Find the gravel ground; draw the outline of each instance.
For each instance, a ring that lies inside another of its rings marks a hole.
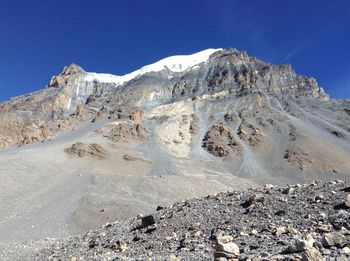
[[[310,184],[280,187],[269,185],[260,188],[216,194],[201,198],[181,201],[164,208],[160,207],[154,214],[147,216],[139,216],[129,220],[105,225],[84,235],[60,239],[52,239],[29,246],[22,246],[18,253],[26,253],[18,260],[215,260],[350,260],[350,181],[336,181],[326,182],[316,181]]]

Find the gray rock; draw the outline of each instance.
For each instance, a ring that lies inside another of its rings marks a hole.
[[[332,232],[334,233],[327,233],[323,236],[322,241],[322,245],[327,248],[334,246],[338,246],[342,244],[345,238],[344,235],[341,234],[337,232]]]
[[[145,228],[146,227],[156,224],[158,221],[159,223],[159,216],[156,214],[151,215],[145,216],[141,218],[141,226]]]

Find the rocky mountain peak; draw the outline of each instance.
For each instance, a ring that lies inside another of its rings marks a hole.
[[[87,72],[83,69],[83,68],[78,65],[74,63],[73,63],[69,65],[64,67],[60,75],[68,75],[83,74]]]
[[[78,82],[81,78],[82,75],[86,74],[86,72],[83,68],[76,64],[72,63],[71,65],[65,66],[60,74],[52,77],[47,86],[48,87],[55,87],[55,88],[59,87],[63,87],[71,83],[74,84],[78,84]]]

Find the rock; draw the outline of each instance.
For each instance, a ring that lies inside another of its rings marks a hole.
[[[151,224],[153,225],[149,225],[146,230],[146,233],[150,233],[156,230],[157,228],[157,224]]]
[[[64,151],[69,154],[74,155],[74,154],[80,157],[84,157],[87,153],[87,151],[86,147],[83,143],[79,142],[75,143],[69,148],[66,148]]]
[[[241,204],[242,207],[247,208],[253,204],[257,203],[258,202],[262,202],[264,199],[262,195],[260,194],[254,194],[250,196],[245,202]]]
[[[283,195],[284,194],[289,194],[293,193],[295,189],[292,187],[288,187],[282,190]]]
[[[141,220],[142,224],[140,225],[145,228],[146,227],[156,224],[158,221],[159,223],[159,219],[158,215],[157,215],[153,214],[155,215],[150,215],[142,217]]]
[[[160,211],[161,210],[165,208],[162,206],[157,206],[156,211]]]
[[[136,124],[141,124],[143,121],[143,112],[140,110],[135,110],[137,111],[133,111],[130,116],[130,120],[131,120]]]
[[[105,134],[103,135],[106,137],[115,142],[118,142],[126,140],[131,138],[138,139],[142,139],[146,137],[147,136],[147,132],[145,128],[140,124],[135,124],[134,122],[130,121],[128,122],[121,122],[111,129],[107,129]]]
[[[327,233],[323,236],[322,241],[322,245],[327,248],[334,246],[338,246],[342,244],[345,238],[344,235],[341,234],[337,232],[332,232],[334,233]]]
[[[350,254],[350,248],[348,247],[344,247],[343,249],[342,247],[341,253],[346,254]]]
[[[82,117],[85,112],[85,105],[81,103],[77,106],[77,108],[74,115],[77,117]]]
[[[135,161],[138,159],[136,157],[126,154],[123,156],[123,160],[128,161]]]
[[[73,63],[69,65],[64,67],[61,73],[61,75],[69,75],[80,74],[84,74],[85,72],[85,70],[83,68],[76,64]]]
[[[319,231],[324,232],[330,232],[332,228],[332,225],[327,224],[323,224],[318,227]]]
[[[295,229],[292,227],[288,226],[287,229],[286,228],[288,234],[295,235],[300,233]]]
[[[286,233],[287,231],[285,227],[277,227],[276,230],[276,232],[275,232],[277,236],[279,236]]]
[[[346,207],[350,208],[350,194],[348,194],[345,200],[345,202],[344,202]]]
[[[104,149],[101,145],[94,143],[89,145],[88,153],[93,156],[98,158],[103,159],[107,158],[109,155],[108,151]]]
[[[127,243],[123,242],[120,242],[117,249],[119,252],[126,252],[128,250],[128,246]]]
[[[294,240],[293,244],[292,244],[283,252],[286,253],[297,253],[305,251],[305,250],[313,248],[313,245],[315,241],[311,235],[309,233],[303,240],[299,239]]]
[[[258,236],[258,231],[256,229],[252,229],[251,234],[256,236],[257,234]]]
[[[221,236],[217,237],[217,243],[221,244],[228,243],[233,241],[233,237],[228,235],[224,236]]]
[[[307,248],[301,255],[302,255],[301,261],[318,261],[323,260],[323,257],[321,253],[316,248],[312,247],[311,248]]]
[[[240,254],[240,250],[238,246],[234,243],[231,241],[233,241],[233,237],[231,236],[221,236],[217,237],[216,247],[215,248],[217,252],[222,252],[230,254],[238,255]]]
[[[215,156],[220,157],[224,157],[230,155],[237,156],[240,152],[242,150],[240,144],[236,140],[233,135],[230,131],[227,125],[223,123],[219,123],[212,126],[210,130],[206,134],[203,140],[202,147]]]
[[[104,149],[101,145],[95,143],[87,145],[83,143],[79,142],[78,142],[74,144],[69,148],[64,149],[64,151],[68,154],[82,158],[86,156],[90,156],[95,157],[100,159],[104,159],[108,157],[109,155],[108,151]]]
[[[181,261],[181,258],[176,256],[172,254],[171,256],[170,254],[169,261]]]
[[[216,261],[227,261],[227,258],[223,257],[219,257],[214,260]]]

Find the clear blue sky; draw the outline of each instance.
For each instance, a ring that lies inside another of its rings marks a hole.
[[[240,50],[247,50],[249,54],[271,63],[291,63],[296,71],[301,74],[315,77],[318,81],[333,98],[350,98],[350,0],[321,1],[301,0],[288,1],[276,0],[267,1],[203,0],[67,0],[0,0],[0,100],[43,88],[53,74],[59,73],[64,65],[75,62],[88,71],[105,72],[121,75],[170,55],[188,54],[212,47],[234,47]]]

